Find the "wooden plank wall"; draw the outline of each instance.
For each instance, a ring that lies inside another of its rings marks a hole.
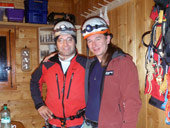
[[[145,54],[147,49],[142,45],[141,41],[141,37],[143,33],[149,30],[151,30],[151,27],[153,23],[149,17],[150,15],[151,9],[154,4],[153,0],[131,0],[131,1],[118,8],[113,10],[109,12],[109,15],[111,27],[111,31],[113,32],[114,36],[113,43],[117,44],[121,48],[128,53],[133,56],[133,59],[137,66],[138,70],[140,85],[140,94],[142,102],[142,107],[140,112],[139,117],[137,128],[166,128],[170,127],[170,126],[165,124],[165,112],[152,106],[148,103],[150,96],[144,94],[145,82],[145,77],[146,73],[145,66]],[[145,42],[149,42],[149,36],[145,38]]]
[[[73,5],[73,13],[76,17],[77,24],[82,24],[82,23],[85,19],[85,17],[83,17],[79,14],[82,14],[86,15],[86,13],[84,12],[90,13],[92,12],[87,9],[89,9],[95,11],[96,9],[95,10],[94,6],[98,8],[102,7],[97,3],[103,4],[101,5],[106,5],[107,3],[103,1],[105,0],[73,0],[74,4]],[[113,0],[106,0],[109,1],[115,1]]]
[[[15,120],[21,120],[26,128],[30,127],[35,128],[42,127],[42,121],[39,115],[35,109],[31,98],[30,91],[30,82],[31,74],[37,66],[38,64],[38,41],[37,36],[38,38],[38,29],[33,27],[17,27],[16,30],[16,71],[17,91],[19,91],[18,95],[23,95],[15,102],[17,102],[15,107],[11,103],[11,109],[12,119]],[[25,47],[25,46],[31,49],[31,71],[29,72],[23,72],[21,69],[21,54],[20,56],[21,49]],[[17,101],[20,100],[23,99],[23,101],[21,102]]]
[[[15,30],[16,34],[16,61],[15,65],[16,71],[16,83],[17,89],[15,90],[8,90],[0,91],[0,105],[2,108],[3,104],[7,104],[10,110],[11,114],[11,119],[14,121],[19,121],[23,123],[25,127],[26,128],[42,128],[44,122],[34,107],[33,101],[32,101],[30,93],[30,81],[31,75],[34,70],[38,65],[38,38],[37,40],[38,33],[38,29],[35,27],[15,27],[17,28],[12,28]],[[26,45],[31,51],[31,71],[27,72],[23,72],[21,69],[21,49],[25,47]]]
[[[151,9],[154,4],[153,0],[132,0],[122,6],[112,10],[108,13],[110,21],[110,29],[114,36],[112,42],[117,45],[121,47],[126,52],[133,56],[133,59],[137,66],[139,74],[140,86],[140,94],[142,101],[142,107],[139,115],[139,119],[138,123],[137,128],[166,128],[170,127],[170,126],[165,124],[165,115],[164,111],[158,109],[148,104],[149,95],[144,95],[145,79],[145,56],[146,48],[142,45],[141,41],[141,37],[143,33],[151,29],[152,22],[149,17]],[[11,110],[11,115],[13,120],[18,120],[24,123],[27,128],[42,128],[43,121],[35,109],[31,98],[29,88],[29,84],[30,76],[33,70],[30,72],[22,72],[20,68],[21,68],[21,64],[20,51],[26,45],[30,47],[32,51],[32,56],[34,57],[32,60],[32,69],[35,69],[38,65],[38,50],[37,29],[28,27],[17,27],[16,30],[16,63],[16,76],[17,90],[9,91],[0,91],[0,107],[6,102]],[[73,3],[67,0],[62,0],[61,3],[57,3],[57,1],[49,0],[49,7],[50,11],[55,11],[55,5],[56,7],[56,11],[59,12],[71,13],[75,14],[77,20],[77,24],[82,24],[84,18],[80,14],[81,11],[87,11],[88,8],[92,8],[92,6],[97,6],[97,2],[101,0],[72,0]],[[9,1],[18,3],[22,3],[24,0],[7,0]],[[85,53],[85,43],[82,44],[83,53]],[[149,42],[149,37],[146,37],[146,42]],[[0,0],[1,1],[7,1],[5,0]]]
[[[165,112],[152,106],[148,103],[150,96],[150,95],[144,95],[145,81],[146,72],[145,67],[145,54],[147,49],[143,45],[141,41],[141,37],[143,33],[149,30],[151,30],[151,27],[153,23],[153,21],[149,18],[152,7],[154,5],[154,1],[152,0],[131,0],[131,1],[119,7],[108,12],[109,17],[110,21],[110,29],[114,36],[112,42],[120,47],[126,52],[133,56],[133,61],[136,63],[138,71],[140,84],[140,95],[142,102],[142,107],[140,112],[138,121],[137,128],[170,128],[170,125],[166,125],[165,120]],[[88,11],[88,7],[90,10],[94,5],[94,1],[86,0],[86,2],[80,1],[78,1],[77,6],[81,6],[81,12],[83,12]],[[76,17],[80,17],[79,23],[82,24],[84,18],[77,14]],[[144,38],[146,42],[149,42],[149,37],[151,36],[148,36]],[[83,43],[82,46],[84,50],[85,50],[85,43]],[[82,51],[84,53],[87,51]]]
[[[4,106],[3,105],[3,104],[7,104],[11,112],[11,116],[12,120],[21,122],[24,124],[25,128],[40,128],[44,125],[44,121],[35,108],[30,94],[30,81],[31,75],[34,70],[38,65],[39,60],[38,59],[38,28],[36,27],[22,27],[20,26],[13,29],[16,31],[16,80],[17,88],[16,90],[0,91],[0,107]],[[61,0],[57,1],[53,0],[49,0],[48,5],[48,13],[53,12],[51,11],[62,13],[62,12],[67,13],[72,13],[72,0]],[[31,55],[32,57],[31,62],[32,70],[29,72],[22,72],[21,69],[21,57],[20,52],[21,54],[21,49],[25,47],[26,46],[31,49]],[[0,0],[0,2],[9,3],[14,3],[15,7],[15,8],[19,8],[24,9],[24,0]],[[5,16],[5,21],[7,21],[7,19]],[[43,89],[44,93],[45,95],[45,89]]]
[[[62,12],[67,13],[68,13],[72,14],[73,12],[73,8],[72,10],[73,4],[73,0],[48,0],[48,13],[55,12],[60,13],[64,13]]]

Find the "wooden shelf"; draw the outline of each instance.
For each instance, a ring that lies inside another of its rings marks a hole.
[[[40,45],[46,45],[55,44],[55,42],[40,42]]]
[[[48,25],[50,24],[40,24],[26,23],[12,22],[6,22],[0,21],[0,27],[4,27],[8,26],[13,27],[20,26],[24,26],[28,27],[26,26],[31,27],[51,27],[49,26],[53,27],[53,25],[52,24]]]

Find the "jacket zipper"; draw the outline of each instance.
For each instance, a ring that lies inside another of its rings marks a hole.
[[[68,99],[70,91],[72,81],[74,74],[75,73],[72,73],[69,85],[67,96],[67,100]]]
[[[56,74],[57,85],[58,89],[58,97],[60,100],[60,91],[58,79],[58,75]]]
[[[64,119],[65,117],[64,104],[64,98],[65,86],[65,75],[63,78],[64,82],[62,90],[63,96],[62,97],[62,101],[63,113]]]

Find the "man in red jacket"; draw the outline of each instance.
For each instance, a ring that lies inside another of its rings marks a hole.
[[[91,17],[84,22],[82,26],[82,32],[84,39],[86,39],[89,50],[97,57],[88,60],[88,65],[86,71],[87,74],[85,79],[86,83],[87,106],[86,107],[84,128],[136,128],[137,118],[138,120],[138,114],[141,106],[141,102],[139,94],[139,85],[137,69],[135,65],[132,60],[132,57],[127,54],[125,54],[122,50],[111,43],[112,34],[109,33],[109,27],[106,22],[102,18],[98,17]]]
[[[38,68],[34,72],[32,75],[30,85],[32,99],[33,99],[35,106],[41,116],[46,120],[48,120],[51,126],[50,128],[80,128],[83,122],[83,110],[86,106],[85,101],[85,92],[84,88],[85,70],[86,58],[77,54],[76,49],[76,29],[74,25],[70,22],[66,21],[61,21],[56,24],[54,28],[54,32],[55,40],[58,52],[46,62],[42,62]],[[47,88],[46,99],[47,100],[43,101],[42,94],[42,83],[46,83]]]

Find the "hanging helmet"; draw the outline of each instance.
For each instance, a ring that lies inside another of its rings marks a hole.
[[[55,38],[62,34],[70,34],[75,37],[76,37],[76,28],[75,27],[71,22],[67,21],[61,21],[57,23],[54,27],[54,38]]]
[[[92,18],[88,18],[87,21],[86,19],[82,26],[82,34],[84,38],[85,39],[90,36],[96,34],[103,34],[108,32],[109,34],[109,27],[104,19],[103,19],[99,17],[90,17]]]

